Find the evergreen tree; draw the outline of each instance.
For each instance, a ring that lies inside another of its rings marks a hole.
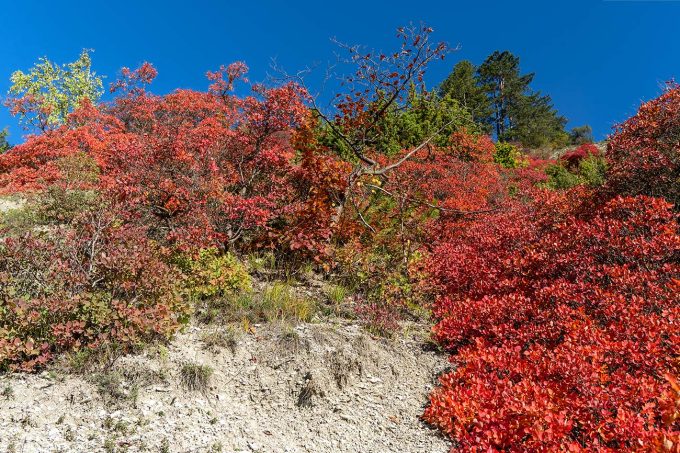
[[[520,75],[519,64],[519,58],[507,51],[496,51],[490,55],[478,69],[478,82],[490,98],[492,112],[490,120],[494,127],[497,137],[504,137],[507,130],[512,126],[510,119],[510,110],[516,107],[528,90],[534,75],[533,73]]]
[[[485,91],[489,97],[492,108],[489,120],[494,127],[498,140],[520,141],[524,146],[533,147],[551,146],[556,147],[565,146],[569,141],[569,135],[563,130],[567,120],[558,114],[554,108],[550,97],[531,90],[530,85],[534,77],[533,73],[521,74],[519,58],[507,51],[496,51],[485,60],[478,70],[478,83]]]
[[[572,145],[579,145],[587,143],[593,143],[594,139],[593,136],[592,129],[588,124],[583,126],[577,127],[572,128],[570,135],[570,140]]]
[[[4,130],[0,131],[0,153],[2,153],[8,150],[12,147],[9,143],[7,139],[9,133],[6,127]]]
[[[492,113],[490,101],[484,89],[478,83],[476,74],[477,68],[470,61],[462,60],[454,66],[453,70],[440,86],[439,91],[440,98],[449,98],[457,101],[459,105],[469,110],[475,122],[479,124],[486,133],[491,132],[491,126],[488,120]]]
[[[508,106],[508,113],[510,126],[498,139],[517,141],[530,148],[539,148],[547,146],[555,148],[566,146],[569,142],[569,136],[564,130],[567,121],[564,117],[560,116],[554,108],[549,96],[537,92],[520,96]]]

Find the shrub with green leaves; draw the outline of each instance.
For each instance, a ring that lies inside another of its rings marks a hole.
[[[604,156],[592,154],[585,157],[578,161],[577,165],[569,165],[562,161],[547,167],[545,172],[548,176],[547,187],[556,190],[566,190],[578,185],[585,185],[591,187],[601,186],[605,182],[605,178],[607,166]]]
[[[251,278],[245,266],[231,253],[222,253],[214,247],[200,250],[193,254],[186,253],[178,256],[174,261],[185,275],[184,286],[190,298],[200,300],[234,294],[251,289]]]
[[[494,162],[506,168],[516,168],[520,166],[522,162],[522,157],[518,148],[510,143],[498,141],[495,145],[496,150],[493,156]]]

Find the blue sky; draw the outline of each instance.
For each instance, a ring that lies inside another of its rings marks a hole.
[[[164,0],[112,1],[0,0],[3,15],[0,51],[0,95],[7,92],[10,74],[17,69],[27,69],[42,55],[61,63],[75,60],[82,48],[94,49],[94,69],[112,82],[121,66],[136,66],[144,61],[152,62],[160,72],[152,90],[160,94],[179,88],[206,89],[205,71],[241,59],[251,67],[250,80],[265,80],[272,58],[291,72],[319,62],[322,67],[333,60],[334,45],[330,38],[387,50],[395,43],[394,30],[401,25],[423,21],[435,29],[434,38],[462,48],[431,68],[426,80],[431,87],[441,81],[460,58],[479,63],[494,50],[509,50],[520,57],[523,71],[537,73],[533,87],[551,95],[558,110],[570,120],[569,127],[589,123],[599,139],[609,133],[613,125],[634,113],[641,101],[656,97],[664,80],[680,77],[680,1],[621,0],[539,1],[354,1],[256,1]],[[24,132],[3,107],[0,112],[0,127],[10,126],[10,142],[19,142]]]

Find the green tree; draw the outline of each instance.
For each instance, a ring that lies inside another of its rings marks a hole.
[[[523,97],[534,77],[533,73],[521,75],[519,67],[519,58],[507,51],[494,51],[478,69],[478,82],[490,98],[492,109],[490,120],[494,127],[497,137],[503,137],[507,129],[512,126],[510,112],[514,105],[518,103]]]
[[[572,128],[570,135],[570,141],[572,145],[579,145],[589,143],[593,143],[594,139],[592,129],[588,124],[583,126],[577,127]]]
[[[558,114],[552,105],[551,98],[538,92],[521,96],[509,105],[508,111],[510,120],[510,126],[499,138],[512,141],[517,141],[530,148],[539,148],[547,146],[558,148],[566,146],[569,142],[569,136],[564,130],[567,120]]]
[[[393,109],[379,124],[380,134],[375,144],[376,151],[388,155],[393,155],[407,149],[418,145],[428,138],[434,135],[433,144],[442,146],[447,144],[452,133],[462,128],[477,132],[477,127],[469,111],[461,106],[457,100],[448,97],[440,98],[433,92],[419,93],[412,93],[408,108],[403,110]]]
[[[492,112],[490,100],[483,87],[479,85],[476,73],[477,69],[470,61],[464,60],[459,62],[454,66],[453,70],[444,81],[439,88],[439,94],[441,98],[450,98],[457,101],[461,106],[469,110],[475,122],[479,124],[486,133],[491,132],[491,126],[488,122]]]
[[[566,145],[569,141],[568,134],[563,130],[567,120],[559,115],[554,108],[550,97],[531,90],[530,85],[534,78],[534,73],[520,74],[520,59],[508,51],[496,51],[488,57],[478,70],[478,83],[489,96],[492,107],[492,112],[489,120],[494,126],[497,138],[501,140],[518,141],[528,147],[539,147],[547,145],[557,147]]]
[[[6,127],[4,130],[0,131],[0,153],[4,153],[12,147],[10,143],[8,142],[7,137],[10,135]]]
[[[68,115],[86,98],[93,102],[97,101],[103,93],[102,79],[91,70],[91,60],[88,50],[83,50],[76,61],[62,65],[57,64],[45,58],[41,58],[28,72],[16,71],[10,76],[11,84],[7,102],[13,114],[18,115],[22,123],[26,126],[32,126],[42,130],[52,129],[65,123]]]
[[[481,132],[474,120],[469,110],[461,106],[458,101],[449,97],[441,98],[434,92],[417,93],[412,89],[405,103],[399,106],[392,106],[375,125],[375,137],[371,144],[371,148],[377,153],[389,156],[393,156],[406,149],[417,146],[429,138],[434,136],[432,144],[442,146],[446,145],[452,133],[464,128],[470,132]],[[320,141],[345,159],[352,161],[354,157],[343,141],[339,140],[327,126],[320,124],[318,129]]]

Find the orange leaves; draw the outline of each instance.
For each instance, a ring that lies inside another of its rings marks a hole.
[[[72,116],[68,127],[30,138],[27,142],[0,156],[0,189],[8,192],[44,189],[53,184],[64,185],[72,189],[99,189],[106,198],[122,201],[127,219],[136,219],[151,230],[165,233],[164,240],[182,247],[223,246],[229,243],[258,240],[268,236],[270,225],[287,223],[280,221],[305,195],[297,191],[301,168],[294,160],[297,154],[290,141],[293,131],[305,122],[309,112],[305,104],[309,96],[300,86],[290,83],[271,88],[260,85],[253,86],[253,95],[241,99],[227,92],[238,78],[242,80],[248,68],[242,63],[236,63],[208,75],[212,81],[221,85],[224,92],[216,93],[214,85],[208,93],[187,90],[178,90],[166,96],[154,96],[145,89],[157,73],[148,63],[134,71],[122,69],[123,79],[113,86],[120,94],[111,104],[95,106],[87,102]],[[81,152],[95,162],[98,170],[96,187],[75,184],[59,171],[58,160]]]

